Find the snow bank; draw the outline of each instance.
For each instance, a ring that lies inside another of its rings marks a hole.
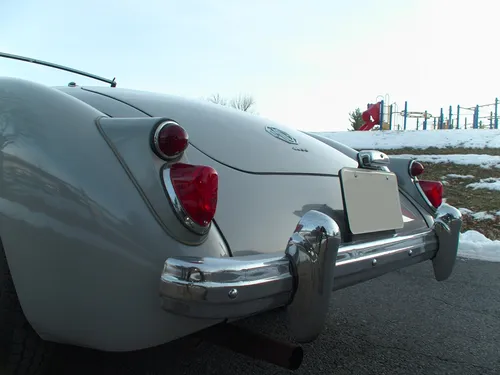
[[[472,210],[465,208],[458,208],[462,215],[466,215],[470,216],[476,220],[494,220],[496,216],[500,216],[500,211],[494,212],[481,211],[479,212],[473,212]]]
[[[396,131],[353,131],[331,132],[317,132],[321,135],[333,139],[356,149],[375,149],[384,150],[400,148],[411,148],[424,149],[430,147],[444,148],[451,147],[478,148],[500,148],[500,130],[482,129],[474,129],[464,130],[418,130]]]
[[[459,244],[458,255],[462,257],[495,262],[500,262],[500,241],[496,240],[494,241],[489,239],[479,232],[473,230],[469,230],[461,234]]]
[[[474,219],[479,220],[491,220],[495,219],[495,216],[485,211],[481,211],[479,212],[470,214]]]
[[[404,157],[417,159],[422,162],[433,163],[451,163],[461,165],[475,165],[480,166],[484,168],[500,168],[500,155],[474,154],[462,154],[440,155],[423,155],[403,154],[401,155],[394,155],[397,157]],[[470,178],[470,176],[464,176],[464,177]]]
[[[479,182],[471,183],[465,186],[475,190],[478,189],[483,189],[500,191],[500,178],[495,178],[489,177],[491,178],[481,179]]]
[[[463,179],[471,179],[475,177],[472,175],[465,175],[453,174],[449,174],[444,177],[444,178],[448,178]]]

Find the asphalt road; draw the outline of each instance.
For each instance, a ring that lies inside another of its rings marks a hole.
[[[483,375],[500,373],[500,264],[460,259],[457,263],[454,274],[448,281],[439,283],[434,280],[430,261],[334,293],[330,313],[324,333],[312,344],[304,346],[305,354],[303,365],[295,374],[412,374],[438,374]],[[52,373],[75,374],[197,375],[202,374],[232,375],[249,374],[269,375],[287,374],[291,372],[266,363],[250,360],[243,356],[203,342],[199,347],[180,354],[168,346],[139,353],[124,355],[111,355],[81,350],[68,349],[63,360]],[[275,313],[242,321],[243,326],[251,327],[276,337],[286,337],[280,314]]]

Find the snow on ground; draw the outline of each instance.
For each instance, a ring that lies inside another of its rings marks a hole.
[[[430,147],[442,148],[453,147],[476,148],[500,148],[500,130],[484,129],[479,129],[459,130],[451,129],[449,130],[418,130],[396,131],[351,131],[329,132],[317,132],[321,135],[338,141],[356,149],[377,149],[384,150],[398,148],[411,148],[424,149]]]
[[[500,155],[474,154],[462,154],[440,155],[422,155],[403,154],[394,156],[399,157],[412,158],[417,159],[422,162],[433,163],[449,163],[461,165],[475,165],[480,166],[483,168],[500,168]]]
[[[500,240],[492,241],[479,232],[473,230],[469,230],[461,234],[459,244],[458,255],[462,257],[496,262],[500,262]]]
[[[473,213],[471,215],[472,217],[477,220],[492,220],[496,217],[494,215],[489,213],[485,211],[479,211],[481,212]]]
[[[472,175],[465,175],[453,174],[449,174],[441,177],[441,181],[443,185],[448,185],[449,183],[450,182],[446,179],[471,179],[475,177]]]
[[[491,178],[481,179],[479,182],[471,183],[465,186],[476,190],[476,189],[480,189],[495,190],[500,191],[500,178],[493,178],[489,177]]]
[[[473,212],[472,210],[465,208],[458,208],[462,215],[467,215],[472,217],[476,220],[494,220],[496,216],[500,216],[500,211],[494,212],[485,212],[487,211]]]
[[[445,176],[442,178],[447,178],[464,179],[471,179],[475,177],[472,175],[465,175],[453,174],[449,174]]]

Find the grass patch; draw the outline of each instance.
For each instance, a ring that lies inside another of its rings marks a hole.
[[[481,189],[476,190],[466,187],[469,184],[489,177],[500,178],[500,169],[496,168],[486,169],[479,166],[469,165],[462,165],[446,163],[424,163],[425,167],[425,171],[422,179],[436,180],[444,182],[444,195],[448,203],[458,208],[466,208],[474,212],[487,212],[494,215],[494,219],[478,220],[469,215],[465,214],[463,216],[464,221],[462,231],[471,230],[476,230],[492,240],[500,240],[500,217],[494,214],[500,210],[500,191]],[[464,175],[472,175],[474,178],[463,179],[459,178],[450,178],[444,177],[450,174]]]
[[[494,215],[494,219],[480,220],[466,214],[463,215],[463,226],[462,231],[471,230],[476,230],[492,240],[500,240],[500,217],[494,214],[500,210],[500,191],[481,189],[476,190],[466,187],[469,184],[489,177],[500,178],[500,168],[483,168],[479,166],[471,165],[461,165],[449,163],[424,163],[425,169],[423,178],[431,180],[445,181],[444,188],[444,195],[448,203],[458,208],[466,208],[474,212],[487,212]],[[474,148],[454,147],[442,148],[430,147],[425,149],[405,148],[384,151],[389,155],[411,154],[414,155],[439,155],[462,154],[477,154],[500,155],[500,148]],[[444,177],[449,174],[466,175],[471,175],[475,177],[468,179],[448,178]]]
[[[468,215],[463,215],[463,221],[462,232],[469,230],[475,230],[481,233],[491,240],[500,240],[500,217],[498,216],[493,220],[477,220],[472,217]]]
[[[446,181],[444,186],[447,202],[457,207],[462,207],[467,208],[475,212],[486,211],[492,211],[496,212],[500,210],[500,191],[481,189],[476,190],[466,187],[469,184],[489,177],[500,178],[500,169],[496,168],[487,169],[476,166],[465,166],[454,164],[443,163],[438,164],[426,163],[423,178],[433,180]],[[444,178],[447,174],[468,175],[472,175],[475,177],[470,179],[448,178]]]

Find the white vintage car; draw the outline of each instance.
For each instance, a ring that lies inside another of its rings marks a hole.
[[[1,177],[0,182],[0,285],[0,331],[2,363],[8,374],[33,374],[43,367],[56,344],[68,344],[105,351],[131,351],[160,345],[196,333],[246,354],[289,368],[299,367],[303,354],[298,344],[311,341],[321,334],[332,292],[413,264],[429,260],[439,281],[449,278],[455,263],[462,219],[459,210],[442,202],[442,184],[419,179],[424,171],[419,161],[391,157],[374,150],[358,151],[312,133],[292,129],[251,114],[207,102],[118,88],[112,79],[110,87],[50,87],[17,78],[0,78]],[[295,343],[283,343],[239,330],[231,323],[242,318],[281,308],[286,310],[288,326]],[[52,64],[57,68],[99,79],[102,78]],[[19,58],[47,65],[51,63]],[[257,350],[259,345],[270,350]]]

